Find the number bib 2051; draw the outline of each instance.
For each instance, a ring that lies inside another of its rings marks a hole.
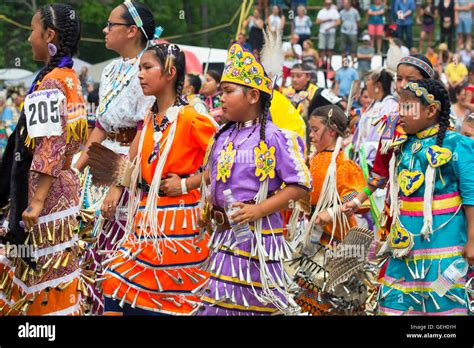
[[[60,117],[62,108],[64,107],[63,103],[66,99],[63,93],[57,89],[51,89],[38,91],[27,96],[24,105],[24,110],[27,120],[27,128],[29,137],[33,139],[34,138],[46,136],[58,136],[62,134],[61,118]]]

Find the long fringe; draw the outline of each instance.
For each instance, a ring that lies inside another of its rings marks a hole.
[[[66,127],[66,133],[67,131],[66,139],[66,143],[70,143],[71,137],[75,140],[81,140],[82,145],[87,141],[88,135],[88,126],[87,119],[82,117],[76,121],[72,122],[67,122]],[[25,146],[33,150],[36,146],[35,139],[30,138],[28,134],[25,140]]]

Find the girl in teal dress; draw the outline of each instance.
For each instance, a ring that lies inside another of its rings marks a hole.
[[[384,246],[391,254],[379,294],[379,313],[387,315],[466,315],[468,310],[467,299],[465,288],[466,276],[456,282],[444,296],[440,297],[432,288],[432,284],[455,260],[465,257],[472,267],[474,258],[474,141],[449,129],[449,113],[450,107],[446,90],[439,81],[425,79],[409,83],[400,94],[400,116],[401,125],[407,134],[394,144],[395,150],[390,163],[390,190],[391,212],[393,219],[390,236]]]

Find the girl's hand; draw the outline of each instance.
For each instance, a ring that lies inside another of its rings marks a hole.
[[[176,174],[172,173],[168,173],[167,178],[161,181],[160,186],[160,190],[162,190],[167,196],[171,197],[175,197],[183,195],[181,185],[181,178]]]
[[[350,201],[343,204],[341,211],[347,216],[351,216],[358,210],[358,206],[354,201]]]
[[[470,239],[468,239],[463,251],[463,257],[466,259],[470,266],[474,266],[474,240]]]
[[[241,202],[237,202],[232,206],[240,208],[240,210],[233,214],[230,218],[231,220],[240,225],[258,220],[258,219],[263,217],[263,213],[261,207],[257,204],[245,204]]]
[[[38,222],[39,217],[43,209],[44,205],[44,201],[36,200],[34,198],[27,208],[22,214],[22,219],[25,225],[25,230],[29,230],[33,228]]]
[[[323,226],[332,221],[332,219],[328,212],[326,211],[322,211],[324,212],[319,213],[316,218],[315,223]]]
[[[101,215],[107,219],[111,219],[114,217],[118,203],[122,194],[123,190],[123,188],[118,186],[112,185],[114,186],[111,186],[103,202],[101,208]]]

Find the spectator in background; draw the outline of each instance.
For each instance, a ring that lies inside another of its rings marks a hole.
[[[332,55],[335,48],[336,34],[336,28],[341,24],[339,12],[334,4],[333,6],[332,0],[324,0],[324,7],[318,13],[316,21],[316,24],[319,25],[318,46],[319,51],[322,55],[323,61],[326,64],[330,64]]]
[[[291,0],[291,11],[292,9],[293,13],[297,13],[297,11],[298,7],[303,6],[306,10],[307,4],[307,0]]]
[[[302,48],[300,44],[298,44],[299,40],[299,36],[297,34],[293,34],[290,39],[290,42],[283,43],[282,48],[284,54],[283,75],[282,87],[286,87],[286,81],[291,75],[291,70],[293,66],[301,61],[302,53]]]
[[[397,36],[404,42],[405,42],[408,48],[411,49],[413,41],[413,14],[416,10],[416,5],[414,0],[394,0],[395,2],[394,8],[396,12],[397,16],[396,23],[398,27],[398,31]]]
[[[455,87],[462,83],[466,80],[468,76],[468,72],[467,68],[460,60],[459,54],[454,54],[452,59],[450,63],[446,66],[445,73],[447,79],[450,87]]]
[[[306,14],[307,12],[305,6],[301,5],[297,9],[297,15],[294,19],[292,23],[292,34],[297,34],[299,37],[299,44],[303,47],[303,42],[311,38],[311,31],[312,23],[310,18]]]
[[[203,114],[207,114],[207,109],[206,105],[202,100],[201,96],[198,94],[201,89],[202,83],[201,79],[198,75],[190,74],[186,74],[184,83],[183,88],[183,95],[184,99],[188,102],[188,104],[193,106],[199,113]]]
[[[438,12],[440,20],[440,41],[447,43],[449,50],[453,52],[453,39],[455,24],[455,7],[454,0],[439,0]]]
[[[23,107],[25,96],[24,91],[20,91],[17,93],[12,94],[11,99],[13,101],[13,105],[12,109],[13,113],[13,119],[15,124],[16,124],[19,118]]]
[[[470,114],[464,119],[461,130],[461,134],[474,140],[474,114]]]
[[[363,80],[365,76],[371,69],[371,62],[375,52],[370,40],[370,36],[366,34],[362,37],[363,45],[357,49],[358,68],[359,76],[360,80]]]
[[[430,61],[433,67],[436,66],[438,59],[438,54],[436,54],[433,46],[428,46],[426,56]]]
[[[263,33],[264,25],[264,20],[262,19],[260,10],[258,8],[254,8],[253,15],[248,17],[243,24],[243,29],[247,30],[248,38],[247,43],[249,44],[252,50],[256,56],[259,56],[263,46],[264,37]]]
[[[343,55],[343,63],[341,68],[336,72],[335,79],[335,85],[333,89],[334,93],[340,97],[347,100],[348,95],[349,95],[352,84],[355,81],[360,81],[358,73],[354,68],[350,66],[350,58]]]
[[[421,7],[419,15],[421,16],[421,21],[418,18],[417,22],[421,22],[422,25],[422,30],[420,36],[419,52],[424,52],[424,42],[427,37],[427,47],[431,47],[432,43],[433,33],[435,28],[435,24],[436,8],[433,3],[433,0],[426,0],[426,3]]]
[[[459,53],[461,62],[467,67],[470,67],[472,62],[473,62],[474,52],[474,50],[468,51],[465,47],[459,51],[457,52]]]
[[[360,17],[359,13],[356,9],[352,7],[351,0],[343,0],[343,8],[340,12],[341,23],[341,33],[342,53],[346,55],[352,55],[353,61],[356,55],[358,36],[358,22],[360,21]]]
[[[449,93],[451,104],[451,113],[455,119],[455,127],[457,132],[461,132],[462,123],[467,116],[471,114],[471,110],[468,106],[469,102],[466,97],[466,92],[465,88],[468,84],[459,84],[449,89]]]
[[[319,63],[319,56],[318,51],[314,49],[312,41],[309,39],[303,42],[302,62],[309,66],[311,69],[316,70]]]
[[[446,43],[441,43],[438,47],[439,54],[438,57],[438,61],[436,65],[436,69],[440,76],[445,72],[446,66],[450,63],[451,59],[451,54]]]
[[[0,164],[5,149],[7,145],[8,138],[12,133],[15,127],[15,124],[13,124],[13,113],[11,109],[6,106],[6,91],[0,91]]]
[[[202,86],[200,92],[203,100],[210,115],[214,118],[217,123],[221,124],[225,123],[225,119],[223,117],[223,112],[221,102],[222,90],[221,92],[220,86],[221,74],[218,72],[213,70],[209,70],[206,75],[205,81]]]
[[[457,29],[458,41],[458,49],[465,48],[470,52],[472,47],[472,35],[471,37],[473,20],[472,19],[472,10],[474,7],[474,3],[470,0],[455,0],[455,5],[456,17],[458,21]],[[465,35],[465,41],[463,40]]]
[[[382,39],[384,32],[384,19],[385,5],[381,3],[381,0],[374,0],[374,4],[371,4],[368,11],[369,18],[368,21],[368,34],[370,35],[371,43],[372,47],[374,47],[375,41],[377,46],[377,54],[380,55],[382,54]]]
[[[258,4],[257,7],[259,11],[261,14],[264,13],[264,18],[267,18],[269,14],[269,5],[268,0],[258,0]]]
[[[474,114],[474,64],[471,64],[470,68],[469,69],[469,75],[468,84],[465,88],[466,92],[466,99],[469,103],[469,107],[472,113],[473,112]]]
[[[247,39],[243,32],[239,32],[237,36],[237,38],[236,42],[238,43],[244,48],[249,51],[252,51],[252,47],[251,46],[247,41]],[[257,56],[259,56],[258,54]]]
[[[269,17],[268,15],[266,22],[269,27],[271,32],[275,33],[279,31],[283,31],[285,24],[285,18],[279,6],[276,5],[272,7],[272,13]]]
[[[88,68],[84,66],[83,68],[82,66],[81,72],[79,76],[79,78],[82,88],[83,94],[86,100],[88,94],[87,89],[88,91],[88,86],[92,85],[92,89],[94,83],[92,77],[91,78],[88,74]]]

